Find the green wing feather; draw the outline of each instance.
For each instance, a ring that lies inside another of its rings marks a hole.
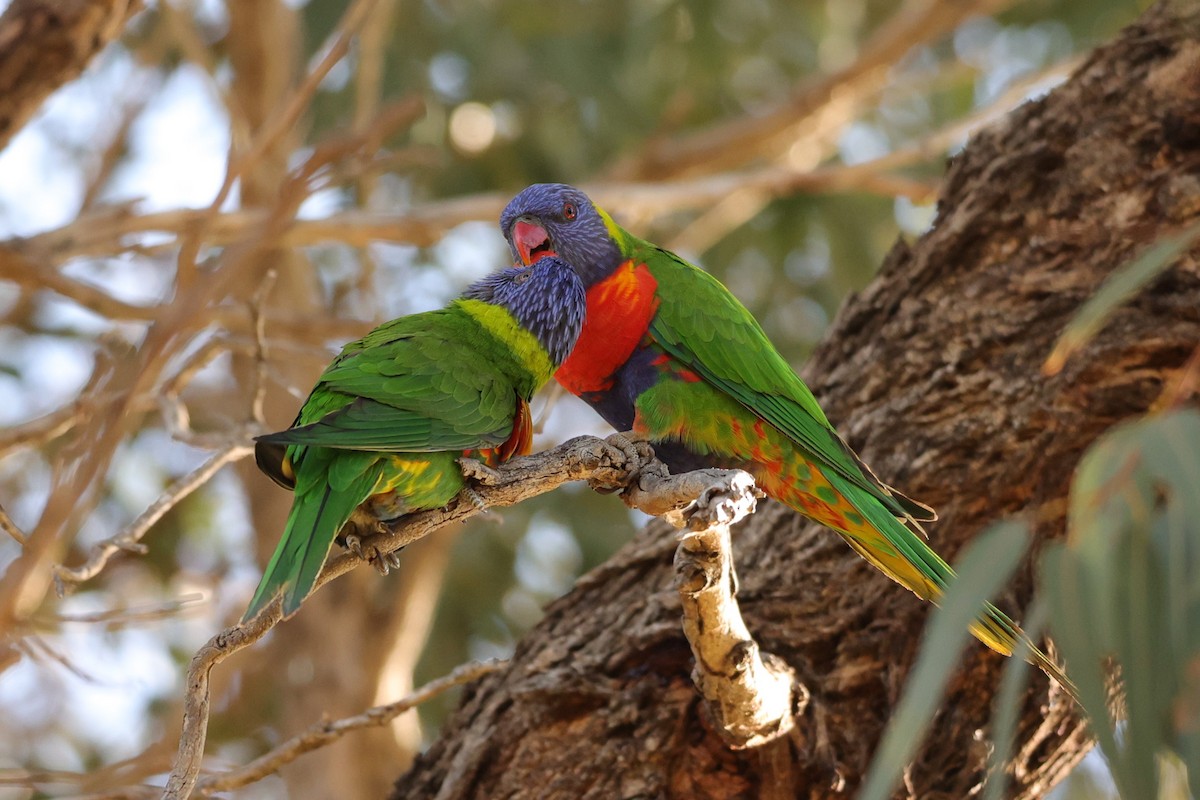
[[[376,329],[362,339],[348,344],[320,378],[292,429],[259,438],[263,442],[382,452],[432,452],[494,446],[506,440],[512,431],[513,383],[494,367],[501,355],[479,340],[478,331],[457,306],[438,311],[401,318]],[[479,347],[464,347],[463,341],[474,341]]]
[[[486,335],[460,306],[452,305],[445,309],[397,319],[348,344],[322,375],[290,429],[257,438],[256,456],[261,466],[281,485],[294,487],[296,496],[286,529],[242,620],[249,620],[282,591],[284,617],[294,612],[309,594],[339,530],[357,507],[386,483],[387,453],[432,453],[494,447],[506,441],[513,432],[516,385],[522,369],[502,342]]]
[[[670,355],[794,440],[813,461],[871,495],[894,515],[918,521],[936,520],[934,511],[881,482],[838,435],[806,385],[773,346],[752,314],[714,277],[669,252],[630,237],[636,243],[633,257],[643,259],[667,297],[687,298],[687,303],[662,303],[650,327],[651,335]]]

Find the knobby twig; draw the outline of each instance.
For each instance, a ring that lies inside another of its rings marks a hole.
[[[20,545],[24,546],[27,542],[27,536],[16,524],[4,508],[0,505],[0,530],[2,530]]]
[[[514,459],[495,470],[469,459],[462,459],[464,475],[475,483],[471,491],[462,493],[445,507],[410,515],[383,525],[381,532],[364,538],[360,551],[367,557],[348,551],[329,560],[316,582],[316,589],[368,560],[379,558],[451,523],[462,521],[491,507],[508,506],[549,491],[569,481],[587,480],[592,487],[607,491],[620,490],[626,504],[654,515],[668,515],[685,507],[715,484],[726,485],[736,472],[711,469],[671,476],[645,443],[631,443],[622,433],[605,440],[579,436],[549,451]],[[197,783],[204,751],[210,710],[209,680],[212,668],[230,656],[258,640],[281,619],[280,600],[274,600],[250,621],[222,630],[194,655],[186,679],[183,723],[177,756],[163,800],[183,800],[191,795]]]
[[[724,481],[712,484],[680,513],[689,531],[682,534],[675,558],[676,583],[683,610],[683,628],[695,658],[692,678],[705,700],[718,732],[732,748],[759,747],[789,732],[793,726],[795,673],[781,659],[762,653],[746,627],[736,600],[737,587],[729,527],[755,511],[758,492],[750,475],[734,471]]]
[[[76,568],[70,568],[58,563],[53,568],[54,580],[59,596],[63,596],[70,586],[91,579],[103,569],[113,554],[122,550],[142,554],[148,550],[140,541],[155,523],[159,521],[168,511],[205,483],[226,464],[239,460],[253,452],[253,446],[242,443],[234,443],[215,453],[198,468],[173,482],[163,494],[127,527],[118,534],[94,545],[86,563]]]
[[[277,278],[277,270],[272,268],[267,270],[250,303],[255,345],[255,384],[251,404],[251,418],[254,423],[265,426],[264,404],[267,390],[267,362],[268,358],[265,331],[266,320],[263,311],[266,299]]]
[[[508,662],[500,660],[463,664],[449,674],[431,681],[400,700],[384,705],[376,706],[356,715],[336,720],[323,720],[312,725],[308,729],[277,746],[267,753],[242,767],[199,780],[195,788],[195,795],[209,796],[215,793],[233,790],[265,778],[304,754],[328,745],[352,731],[370,727],[385,726],[401,714],[442,694],[452,688],[471,682],[502,668]]]

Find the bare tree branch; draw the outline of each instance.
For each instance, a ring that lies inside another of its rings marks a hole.
[[[266,272],[260,285],[251,300],[250,309],[253,323],[255,346],[255,383],[250,415],[253,422],[265,427],[264,406],[266,393],[267,349],[265,333],[265,319],[263,309],[266,298],[275,282],[277,275],[276,270],[271,269]]]
[[[91,624],[99,624],[110,630],[121,628],[136,622],[142,622],[170,618],[177,615],[182,611],[200,603],[205,599],[202,593],[190,593],[168,601],[142,606],[111,608],[93,612],[73,614],[59,614],[35,617],[35,623],[47,625],[66,623]]]
[[[993,13],[1011,4],[1012,0],[967,0],[951,3],[934,0],[908,0],[864,45],[858,57],[845,68],[804,83],[785,101],[770,111],[718,122],[708,128],[653,142],[644,151],[614,167],[609,174],[618,179],[658,179],[734,168],[764,157],[772,157],[786,151],[795,139],[797,126],[834,100],[855,104],[882,83],[888,71],[916,46],[929,42],[954,29],[965,19],[973,15]]]
[[[851,166],[832,166],[804,172],[775,166],[679,181],[593,184],[584,187],[601,206],[620,207],[625,214],[640,217],[705,208],[742,186],[779,197],[805,191],[866,191],[893,197],[927,198],[937,188],[935,183],[876,170],[873,161]],[[401,242],[426,247],[439,241],[448,231],[467,221],[496,220],[510,196],[502,193],[481,193],[425,203],[403,211],[384,213],[359,210],[346,211],[318,219],[295,220],[280,235],[279,246],[298,247],[334,242],[361,248],[375,242]],[[71,258],[109,255],[122,249],[125,237],[147,234],[184,235],[207,216],[204,210],[182,209],[138,215],[84,215],[67,225],[8,245],[15,255],[55,264]],[[245,208],[212,216],[205,241],[216,246],[242,241],[261,230],[268,212]],[[49,287],[89,307],[104,303],[101,313],[116,319],[154,319],[155,310],[136,307],[122,308],[109,298],[96,299],[61,276]]]
[[[77,568],[70,568],[58,563],[52,568],[59,596],[69,591],[69,585],[81,583],[94,577],[105,567],[113,554],[122,551],[145,554],[148,549],[140,541],[151,528],[170,510],[197,489],[206,483],[225,465],[241,459],[253,452],[253,446],[243,443],[233,443],[213,455],[194,471],[178,479],[132,523],[118,534],[93,546],[87,562]]]
[[[37,447],[50,441],[68,431],[79,422],[81,415],[78,402],[73,402],[47,414],[5,431],[0,437],[0,455],[7,455],[12,451],[25,447]]]
[[[1062,79],[1082,61],[1073,56],[1014,83],[998,96],[989,105],[876,159],[857,165],[841,167],[827,165],[826,170],[864,170],[866,175],[884,178],[896,170],[943,156],[948,150],[1014,107],[1034,89]],[[694,253],[704,252],[731,232],[757,215],[772,201],[789,192],[771,192],[751,186],[713,200],[712,204],[675,235],[668,244],[671,249]],[[896,191],[893,196],[905,196],[917,202],[927,202],[933,199],[937,186],[931,182],[924,184],[929,191],[923,196],[916,191]]]
[[[714,718],[716,729],[732,748],[760,747],[793,729],[795,710],[792,689],[797,677],[784,661],[761,651],[745,625],[736,600],[737,587],[729,528],[755,511],[757,490],[748,473],[733,472],[726,483],[711,486],[681,513],[687,517],[688,532],[682,535],[675,557],[676,583],[683,611],[683,628],[694,657],[693,679]]]
[[[501,668],[505,662],[496,660],[466,664],[458,667],[446,676],[433,680],[401,699],[391,703],[374,707],[354,716],[336,720],[325,720],[315,723],[302,733],[289,739],[243,767],[199,780],[193,793],[198,796],[210,796],[215,793],[233,790],[265,778],[302,755],[327,745],[348,733],[360,729],[385,725],[401,714],[442,694],[450,689],[476,680]]]
[[[16,524],[4,508],[0,505],[0,530],[2,530],[20,545],[24,546],[27,541],[27,536]]]

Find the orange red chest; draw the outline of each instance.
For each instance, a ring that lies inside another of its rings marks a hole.
[[[625,364],[644,338],[658,308],[657,282],[646,265],[626,261],[609,276],[588,289],[585,321],[574,350],[557,371],[555,378],[567,390],[577,395],[589,392],[602,392],[612,386],[614,374]]]

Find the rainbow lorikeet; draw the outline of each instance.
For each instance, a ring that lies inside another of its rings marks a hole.
[[[918,535],[919,523],[936,519],[934,511],[881,482],[836,432],[810,391],[768,339],[748,310],[715,278],[675,254],[629,234],[577,188],[561,184],[535,184],[518,194],[504,210],[499,222],[516,260],[527,265],[549,255],[564,258],[578,273],[587,289],[587,316],[575,349],[555,374],[559,384],[588,403],[617,430],[629,430],[651,442],[660,458],[675,471],[712,465],[749,471],[766,494],[837,532],[864,559],[921,598],[936,603],[956,574]],[[992,649],[1009,656],[1023,632],[990,603],[971,631]],[[1031,659],[1069,689],[1071,685],[1051,659],[1031,645]]]
[[[532,435],[529,401],[569,354],[583,325],[585,292],[575,272],[559,258],[548,258],[531,267],[507,268],[482,279],[443,309],[403,317],[384,324],[344,348],[320,378],[290,429],[257,438],[256,458],[260,467],[279,484],[296,492],[282,538],[242,619],[247,621],[282,592],[284,618],[295,612],[310,592],[334,540],[348,521],[390,520],[415,511],[443,506],[465,487],[457,459],[466,455],[492,466],[530,450]]]

